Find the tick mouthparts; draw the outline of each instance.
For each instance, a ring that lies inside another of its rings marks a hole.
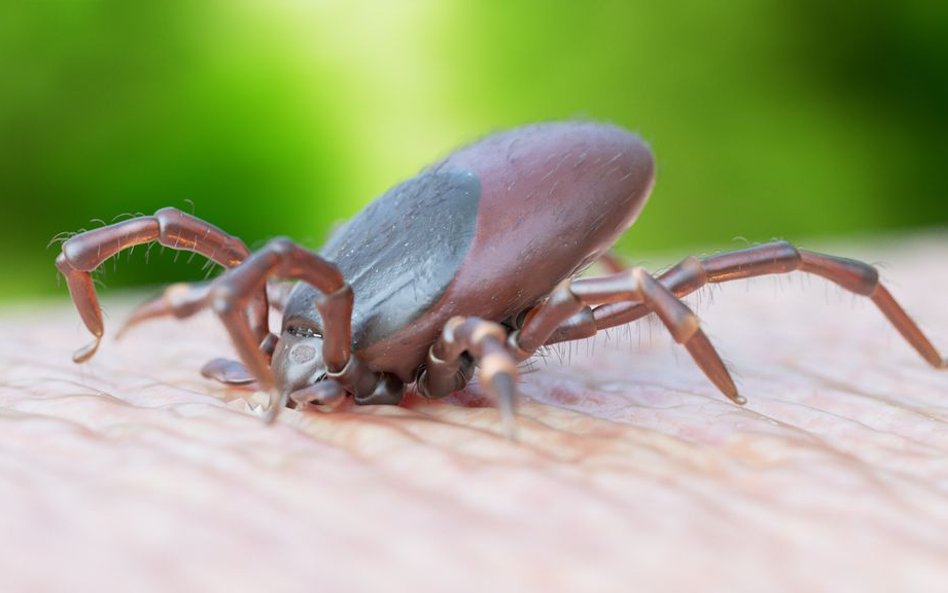
[[[285,407],[289,397],[289,391],[285,390],[279,393],[274,390],[270,390],[269,393],[270,398],[269,402],[269,406],[264,416],[264,423],[270,425],[274,423],[281,410]]]

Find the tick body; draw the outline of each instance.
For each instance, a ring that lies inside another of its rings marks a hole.
[[[651,152],[637,136],[617,128],[584,124],[541,125],[499,134],[459,151],[383,195],[336,233],[319,253],[337,265],[354,292],[353,348],[370,368],[390,372],[409,383],[446,322],[454,316],[471,316],[498,321],[508,320],[547,297],[556,285],[603,255],[634,219],[645,202],[654,177]],[[304,283],[297,288],[286,308],[289,323],[307,319],[320,326],[313,303],[317,291]]]
[[[457,151],[382,195],[336,232],[317,254],[280,238],[251,255],[241,241],[204,222],[173,209],[82,233],[67,240],[57,261],[82,318],[96,339],[74,357],[80,362],[92,356],[103,333],[101,313],[89,272],[122,249],[148,241],[200,253],[231,269],[207,284],[176,285],[132,315],[128,325],[165,314],[183,318],[208,305],[216,311],[230,334],[242,363],[215,361],[205,367],[205,375],[229,382],[255,381],[272,395],[271,419],[285,403],[321,402],[349,393],[361,404],[399,403],[408,384],[425,397],[442,397],[463,388],[477,369],[482,385],[499,403],[508,435],[513,436],[517,365],[546,344],[592,336],[598,331],[655,313],[713,383],[736,404],[745,402],[691,310],[678,299],[708,283],[800,270],[819,275],[847,289],[871,298],[914,348],[932,365],[945,369],[946,362],[878,280],[876,269],[857,261],[800,250],[782,241],[703,259],[687,258],[658,278],[638,267],[598,277],[576,278],[582,269],[608,255],[608,249],[639,215],[654,182],[654,162],[650,150],[638,136],[616,127],[589,123],[567,122],[528,126],[491,136]],[[269,279],[298,280],[284,303],[272,303],[266,287]],[[270,333],[266,317],[271,304],[283,306],[283,325],[278,334]]]

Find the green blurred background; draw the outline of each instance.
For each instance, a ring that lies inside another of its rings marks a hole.
[[[106,0],[19,1],[0,3],[0,197],[0,299],[21,299],[46,294],[66,295],[52,267],[57,248],[46,245],[59,232],[93,227],[124,213],[145,212],[170,204],[189,210],[257,246],[273,235],[286,234],[316,248],[332,224],[351,215],[374,196],[459,145],[489,132],[533,121],[579,117],[614,122],[643,134],[657,154],[659,179],[650,204],[620,247],[626,252],[738,247],[736,235],[755,241],[858,235],[948,224],[948,1],[852,2],[734,0],[723,2],[394,1],[390,2],[259,0],[130,2]],[[109,287],[202,277],[201,263],[154,250],[147,265],[141,249],[104,271]]]

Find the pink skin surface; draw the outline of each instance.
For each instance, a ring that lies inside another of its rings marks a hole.
[[[812,277],[797,276],[738,282],[701,292],[691,301],[750,402],[742,409],[720,397],[657,323],[644,321],[547,354],[523,376],[519,445],[500,437],[497,411],[486,405],[476,386],[440,402],[411,399],[405,407],[354,407],[345,402],[332,410],[286,411],[275,426],[265,427],[246,402],[254,396],[199,377],[204,361],[231,352],[222,327],[206,313],[186,322],[152,322],[117,342],[107,338],[93,362],[79,367],[70,362],[71,351],[85,339],[81,322],[66,302],[9,309],[0,317],[0,591],[632,591],[943,591],[948,580],[948,376],[925,365],[868,302]],[[884,264],[882,278],[943,351],[948,347],[948,240],[944,233],[869,246],[816,246],[825,250]],[[131,304],[123,300],[106,303],[112,333]]]

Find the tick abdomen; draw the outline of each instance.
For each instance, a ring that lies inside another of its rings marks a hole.
[[[452,261],[451,279],[421,317],[399,328],[385,322],[386,333],[363,330],[369,338],[356,346],[357,352],[372,368],[395,373],[408,382],[446,321],[456,315],[472,315],[499,322],[540,301],[559,283],[604,253],[636,218],[646,200],[655,176],[652,154],[639,136],[609,125],[570,122],[541,124],[489,137],[457,151],[406,183],[412,183],[428,175],[471,174],[478,182],[480,193],[471,240],[449,242],[433,249],[466,246],[465,256],[456,262],[457,252],[443,259]],[[358,282],[339,261],[356,294],[356,308],[360,310],[360,301],[378,303],[377,295],[361,295]],[[437,276],[444,271],[415,269],[406,272],[421,275],[423,287],[432,287],[426,276]],[[432,228],[439,229],[444,210],[436,209],[427,213]],[[383,303],[380,309],[393,318],[398,315]],[[390,201],[393,189],[377,202]],[[391,236],[392,242],[399,239],[397,230]],[[347,226],[346,234],[356,230]]]

